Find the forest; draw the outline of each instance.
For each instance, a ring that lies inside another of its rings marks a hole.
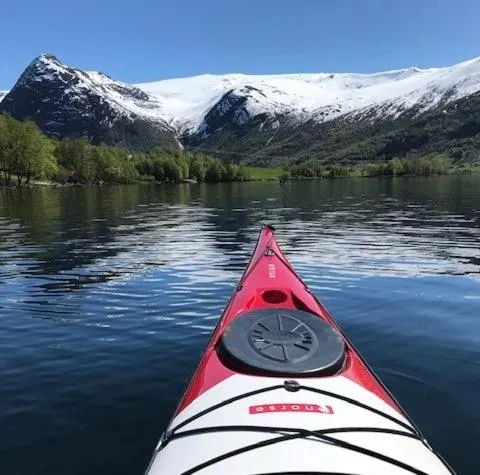
[[[415,175],[442,175],[452,173],[468,173],[475,170],[471,165],[454,163],[448,154],[432,154],[420,157],[406,157],[374,162],[359,162],[348,164],[321,162],[312,158],[284,169],[253,168],[230,163],[204,153],[185,150],[172,150],[156,148],[145,152],[133,152],[124,148],[91,144],[86,137],[74,139],[50,139],[32,121],[17,121],[5,113],[0,115],[0,184],[21,186],[30,184],[34,180],[42,180],[55,183],[88,185],[107,184],[124,184],[145,181],[178,183],[187,180],[198,182],[224,182],[257,179],[282,179],[357,177]]]
[[[474,169],[467,165],[460,166],[454,165],[451,159],[445,154],[433,154],[429,156],[404,158],[394,158],[388,161],[372,163],[358,163],[349,165],[333,164],[321,164],[315,161],[309,161],[289,167],[282,176],[282,179],[315,178],[361,177],[388,176],[400,176],[415,175],[419,176],[442,175],[453,173],[469,173]]]
[[[157,148],[147,152],[131,152],[127,149],[102,145],[93,145],[85,138],[56,140],[49,138],[31,121],[18,121],[3,113],[0,117],[0,168],[1,182],[8,186],[14,184],[19,186],[31,183],[32,179],[50,181],[59,183],[92,184],[116,184],[133,183],[142,179],[163,182],[180,182],[187,179],[199,182],[241,181],[249,178],[248,170],[241,166],[224,162],[214,157],[201,153],[166,150]]]

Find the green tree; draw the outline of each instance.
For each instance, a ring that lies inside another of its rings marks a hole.
[[[223,180],[226,173],[225,167],[217,160],[209,160],[208,167],[206,173],[205,181],[210,182],[218,182]]]
[[[225,173],[223,179],[228,182],[230,182],[236,180],[238,172],[238,166],[230,163],[229,163],[225,165]]]
[[[69,171],[81,183],[87,184],[95,182],[97,174],[96,166],[96,162],[92,156],[92,147],[86,138],[83,137],[78,139],[64,139],[60,141],[55,150],[55,155],[59,164]]]
[[[0,170],[4,175],[5,184],[10,186],[12,170],[11,152],[12,142],[10,136],[12,132],[13,123],[14,119],[4,113],[0,115]]]
[[[0,170],[3,171],[6,184],[10,185],[12,175],[16,175],[17,179],[17,184],[21,185],[24,180],[28,184],[32,178],[51,177],[55,172],[57,168],[55,159],[53,155],[53,147],[52,143],[38,128],[32,121],[19,122],[6,115],[2,115],[0,119]]]
[[[206,166],[205,159],[203,155],[199,154],[194,157],[191,161],[190,166],[190,178],[196,179],[197,181],[201,182],[205,181],[206,175]]]
[[[404,173],[404,167],[402,162],[398,157],[397,159],[396,157],[389,161],[387,169],[388,173],[394,176],[401,175]]]
[[[178,182],[184,178],[183,174],[183,170],[179,162],[174,159],[174,157],[167,157],[164,161],[165,178],[171,182]]]
[[[236,178],[237,181],[244,181],[249,179],[250,178],[251,178],[249,173],[247,169],[243,166],[238,166],[238,168]]]
[[[152,174],[156,180],[161,181],[165,180],[166,178],[166,173],[163,160],[159,158],[158,158],[152,162]]]

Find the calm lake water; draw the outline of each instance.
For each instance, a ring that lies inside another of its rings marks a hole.
[[[461,475],[479,475],[480,460],[480,176],[344,180],[313,182],[156,186],[147,185],[83,189],[0,190],[0,473],[12,475],[141,475],[154,448],[251,253],[262,222],[276,225],[278,240],[294,265],[430,440]]]

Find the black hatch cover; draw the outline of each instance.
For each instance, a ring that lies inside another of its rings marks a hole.
[[[298,310],[278,308],[269,308],[244,313],[235,318],[223,333],[220,344],[221,351],[223,355],[244,367],[267,373],[279,374],[287,376],[315,373],[330,374],[335,373],[342,367],[345,355],[345,346],[344,341],[340,334],[321,318],[314,314]]]

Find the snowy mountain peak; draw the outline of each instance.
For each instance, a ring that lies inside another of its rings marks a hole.
[[[442,111],[451,104],[480,93],[480,57],[450,67],[422,69],[415,67],[368,74],[352,73],[326,73],[259,75],[236,74],[216,75],[211,74],[132,85],[119,82],[100,72],[79,70],[65,65],[54,55],[42,54],[29,65],[13,88],[3,99],[0,91],[0,111],[7,111],[19,119],[30,118],[49,134],[55,136],[72,136],[87,135],[93,140],[145,148],[162,144],[179,147],[179,137],[188,145],[220,143],[223,148],[241,147],[240,138],[252,146],[274,143],[276,139],[305,124],[309,131],[326,123],[341,127],[345,120],[371,123],[376,120],[394,121],[400,117],[416,120],[424,114],[437,108]],[[248,141],[246,136],[261,134],[265,142]]]
[[[1,102],[0,109],[5,111],[20,119],[28,118],[33,120],[48,134],[54,136],[88,136],[93,141],[105,141],[126,145],[132,142],[143,142],[142,133],[147,139],[153,146],[164,144],[178,149],[179,145],[172,131],[158,113],[158,101],[139,88],[115,80],[102,73],[85,71],[67,66],[54,56],[49,54],[43,54],[34,60],[25,70],[13,88]]]
[[[136,85],[159,101],[164,119],[181,131],[206,133],[205,119],[216,108],[219,112],[227,107],[226,98],[238,98],[230,103],[241,104],[242,112],[238,112],[239,124],[248,116],[252,117],[262,114],[288,116],[300,122],[312,119],[318,123],[344,116],[358,116],[375,111],[380,115],[395,117],[413,108],[422,113],[437,106],[442,102],[450,102],[480,91],[480,57],[451,67],[422,69],[416,67],[370,74],[348,73],[324,73],[269,75],[247,75],[243,74],[205,75],[140,84]],[[239,96],[245,100],[239,101]]]
[[[40,55],[32,61],[31,65],[54,65],[57,67],[61,68],[66,67],[56,56],[50,53],[43,53]]]
[[[15,88],[20,86],[31,87],[36,83],[49,83],[58,90],[74,99],[79,97],[87,92],[91,94],[96,94],[104,100],[109,102],[110,106],[117,111],[119,117],[127,117],[131,119],[136,115],[145,115],[145,110],[156,108],[155,99],[150,97],[143,91],[135,87],[114,80],[103,73],[85,71],[67,66],[52,54],[42,54],[31,63],[26,69],[15,86]]]
[[[21,77],[20,76],[19,82],[26,82],[33,79],[42,80],[43,76],[50,74],[57,74],[66,72],[68,68],[59,61],[54,55],[48,54],[42,54],[33,60],[25,70]]]

